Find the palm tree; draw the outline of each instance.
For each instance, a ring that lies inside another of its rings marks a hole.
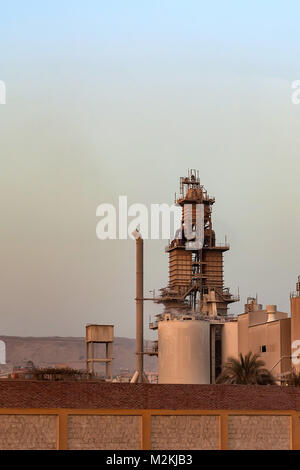
[[[274,376],[264,367],[265,365],[264,361],[260,360],[258,354],[253,354],[250,352],[244,356],[240,353],[238,359],[230,357],[224,367],[216,382],[218,384],[244,384],[251,385],[255,384],[262,385],[275,385],[276,383]]]

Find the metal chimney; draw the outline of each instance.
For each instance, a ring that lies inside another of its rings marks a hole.
[[[137,383],[148,382],[148,381],[144,373],[143,354],[144,356],[143,342],[144,344],[143,335],[143,305],[144,301],[143,284],[143,239],[140,232],[137,229],[132,233],[136,240],[136,308],[136,370],[131,380],[131,383]]]
[[[268,314],[267,318],[267,322],[270,322],[276,320],[277,305],[267,305],[266,308],[267,314]]]

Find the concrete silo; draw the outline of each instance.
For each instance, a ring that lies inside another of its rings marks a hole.
[[[166,314],[166,318],[158,322],[158,383],[164,383],[195,384],[193,383],[206,384],[210,384],[210,325],[209,321],[193,319],[186,317],[170,320]]]

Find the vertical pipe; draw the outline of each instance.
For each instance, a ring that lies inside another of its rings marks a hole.
[[[92,350],[91,355],[92,363],[91,361],[92,370],[92,374],[94,374],[94,342],[91,342],[91,350]]]
[[[136,237],[136,370],[138,373],[138,382],[143,382],[143,295],[143,240],[141,236]]]
[[[87,374],[89,374],[89,360],[88,362],[89,358],[89,344],[90,343],[86,342],[86,366]]]

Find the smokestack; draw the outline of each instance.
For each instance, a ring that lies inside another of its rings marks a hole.
[[[143,305],[144,301],[143,282],[143,240],[140,232],[137,229],[132,233],[136,240],[136,308],[136,369],[135,373],[132,378],[131,382],[134,383],[138,382],[140,383],[144,382],[148,382],[144,374],[143,353],[144,353],[143,346],[144,341],[143,338]]]
[[[267,322],[270,322],[276,320],[277,305],[267,305],[266,307],[267,315],[268,313]]]

